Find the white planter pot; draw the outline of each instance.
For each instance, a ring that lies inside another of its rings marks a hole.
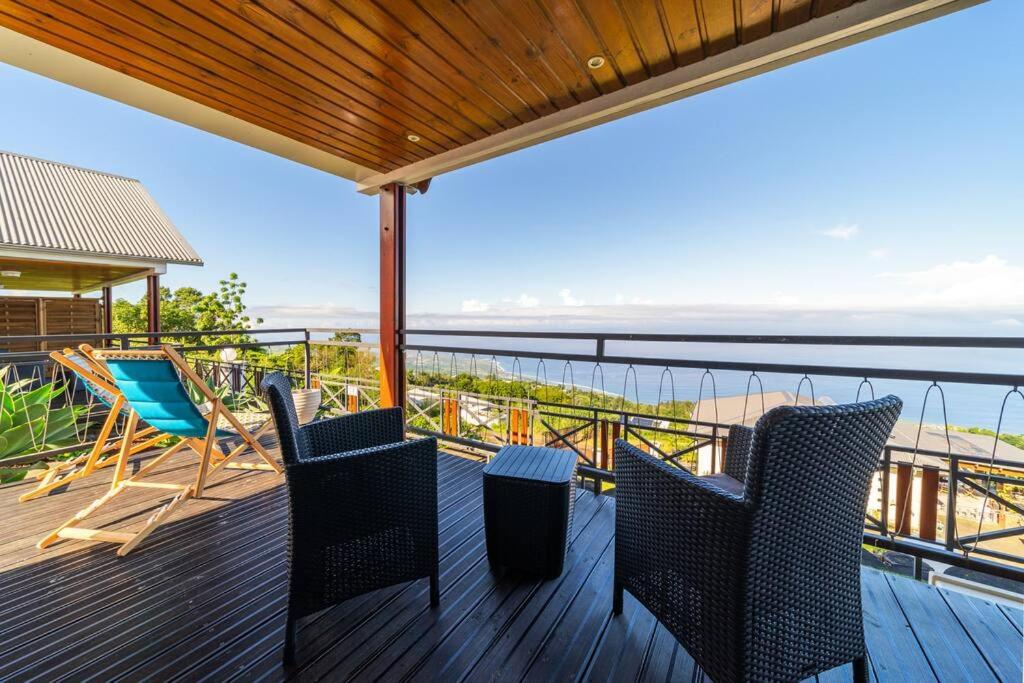
[[[300,389],[291,391],[298,418],[299,424],[305,424],[313,420],[321,403],[322,395],[320,389]]]

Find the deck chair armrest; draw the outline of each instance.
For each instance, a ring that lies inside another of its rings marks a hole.
[[[388,408],[366,411],[312,422],[300,428],[303,440],[308,448],[308,459],[330,454],[345,453],[390,444],[401,443],[404,439],[404,416],[401,408]]]

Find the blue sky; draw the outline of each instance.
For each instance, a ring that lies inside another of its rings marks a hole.
[[[409,198],[409,309],[416,322],[470,326],[595,326],[649,329],[1017,334],[1024,330],[1024,90],[1021,86],[1024,52],[1016,30],[1024,16],[1024,2],[996,0],[985,5],[438,178],[427,195]],[[140,178],[206,261],[205,268],[172,267],[164,284],[211,289],[227,272],[236,271],[250,284],[249,302],[272,323],[330,325],[372,322],[377,303],[377,200],[357,194],[349,182],[13,68],[0,65],[0,148]],[[131,286],[118,293],[138,297],[142,288]]]

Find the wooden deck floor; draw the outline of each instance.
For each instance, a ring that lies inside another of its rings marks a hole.
[[[285,680],[280,661],[284,625],[286,509],[282,478],[269,473],[241,472],[217,476],[204,500],[192,502],[127,558],[117,558],[111,545],[70,540],[40,552],[32,545],[40,536],[100,494],[109,475],[97,474],[45,499],[18,505],[24,484],[0,488],[0,513],[5,531],[0,548],[0,591],[2,595],[0,680]],[[484,557],[480,464],[444,454],[439,458],[442,605],[429,610],[425,581],[361,596],[308,620],[299,633],[299,680],[605,680],[694,681],[703,678],[687,654],[652,616],[627,596],[625,614],[612,620],[610,609],[614,499],[581,492],[576,508],[573,545],[562,578],[542,583],[511,574],[495,581]],[[876,680],[1021,680],[1022,613],[867,569],[863,576],[867,637]],[[126,528],[145,519],[160,491],[132,490],[119,508],[98,516],[96,521]],[[154,480],[187,481],[195,461],[179,455]],[[819,677],[823,680],[849,680],[849,667]]]

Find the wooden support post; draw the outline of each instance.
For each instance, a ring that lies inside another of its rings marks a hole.
[[[918,535],[921,539],[934,541],[936,537],[937,525],[937,510],[939,487],[939,470],[934,468],[924,468],[922,471],[921,492],[919,504],[919,530]]]
[[[405,318],[405,245],[406,223],[406,194],[403,186],[393,183],[381,187],[380,192],[380,383],[382,407],[405,407],[405,371],[404,352],[401,348],[404,340]]]
[[[160,292],[159,275],[154,274],[147,276],[147,315],[148,331],[152,333],[160,333]],[[149,345],[156,345],[160,343],[159,337],[152,335],[149,339]]]
[[[108,335],[113,333],[113,309],[112,288],[108,286],[102,288],[103,327],[102,332]],[[107,347],[112,345],[112,340],[104,340],[102,346]]]
[[[901,463],[897,465],[897,479],[895,495],[896,515],[896,534],[905,535],[910,535],[912,526],[913,469],[910,464]]]
[[[956,456],[952,456],[949,461],[949,469],[947,481],[946,519],[944,532],[945,534],[945,545],[948,550],[953,550],[957,543],[957,519],[956,514],[958,485],[959,481],[959,461]]]

